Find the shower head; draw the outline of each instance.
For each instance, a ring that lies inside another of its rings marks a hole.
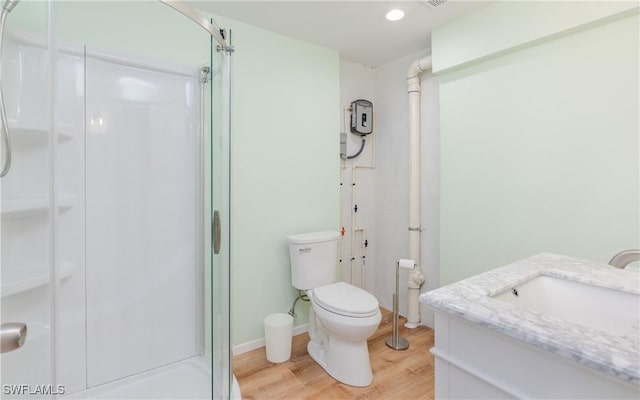
[[[5,0],[3,4],[3,9],[7,11],[7,12],[11,12],[13,9],[17,4],[19,0]]]

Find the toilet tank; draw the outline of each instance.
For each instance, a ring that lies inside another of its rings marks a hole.
[[[336,282],[338,241],[340,234],[334,231],[323,231],[310,233],[296,234],[287,236],[290,256],[292,285],[299,290],[305,290]]]

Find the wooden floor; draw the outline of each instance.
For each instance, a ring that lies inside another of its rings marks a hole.
[[[239,383],[243,399],[391,399],[395,400],[412,399],[434,399],[434,360],[429,351],[433,344],[434,337],[431,329],[421,326],[414,329],[404,328],[404,318],[400,319],[400,335],[410,342],[409,350],[395,351],[387,347],[384,341],[392,333],[392,312],[382,308],[382,321],[375,334],[369,339],[368,343],[373,372],[373,383],[366,388],[354,387],[337,382],[309,357],[306,348],[308,337],[306,333],[293,337],[292,354],[290,361],[278,364],[271,363],[266,359],[264,347],[233,357],[234,373]]]

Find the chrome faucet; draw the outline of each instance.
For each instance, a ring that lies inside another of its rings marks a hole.
[[[635,249],[629,250],[622,251],[617,254],[609,261],[609,265],[619,268],[623,269],[629,264],[636,261],[640,261],[640,249]]]
[[[26,324],[17,322],[19,323],[5,323],[0,326],[0,337],[1,341],[0,348],[0,352],[3,353],[11,351],[22,347],[26,339],[27,333],[27,328]]]

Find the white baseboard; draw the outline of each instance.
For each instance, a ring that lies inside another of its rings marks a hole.
[[[305,333],[307,333],[309,329],[309,323],[305,323],[303,324],[302,324],[293,328],[293,336],[296,336]]]
[[[252,350],[260,348],[265,346],[265,342],[264,338],[260,338],[252,341],[247,342],[233,346],[233,350],[232,351],[234,356],[248,352]]]
[[[247,342],[233,346],[233,356],[245,353],[252,350],[260,348],[265,346],[265,342],[264,337],[258,339]],[[309,324],[305,323],[294,327],[293,330],[293,336],[295,336],[308,332]]]

